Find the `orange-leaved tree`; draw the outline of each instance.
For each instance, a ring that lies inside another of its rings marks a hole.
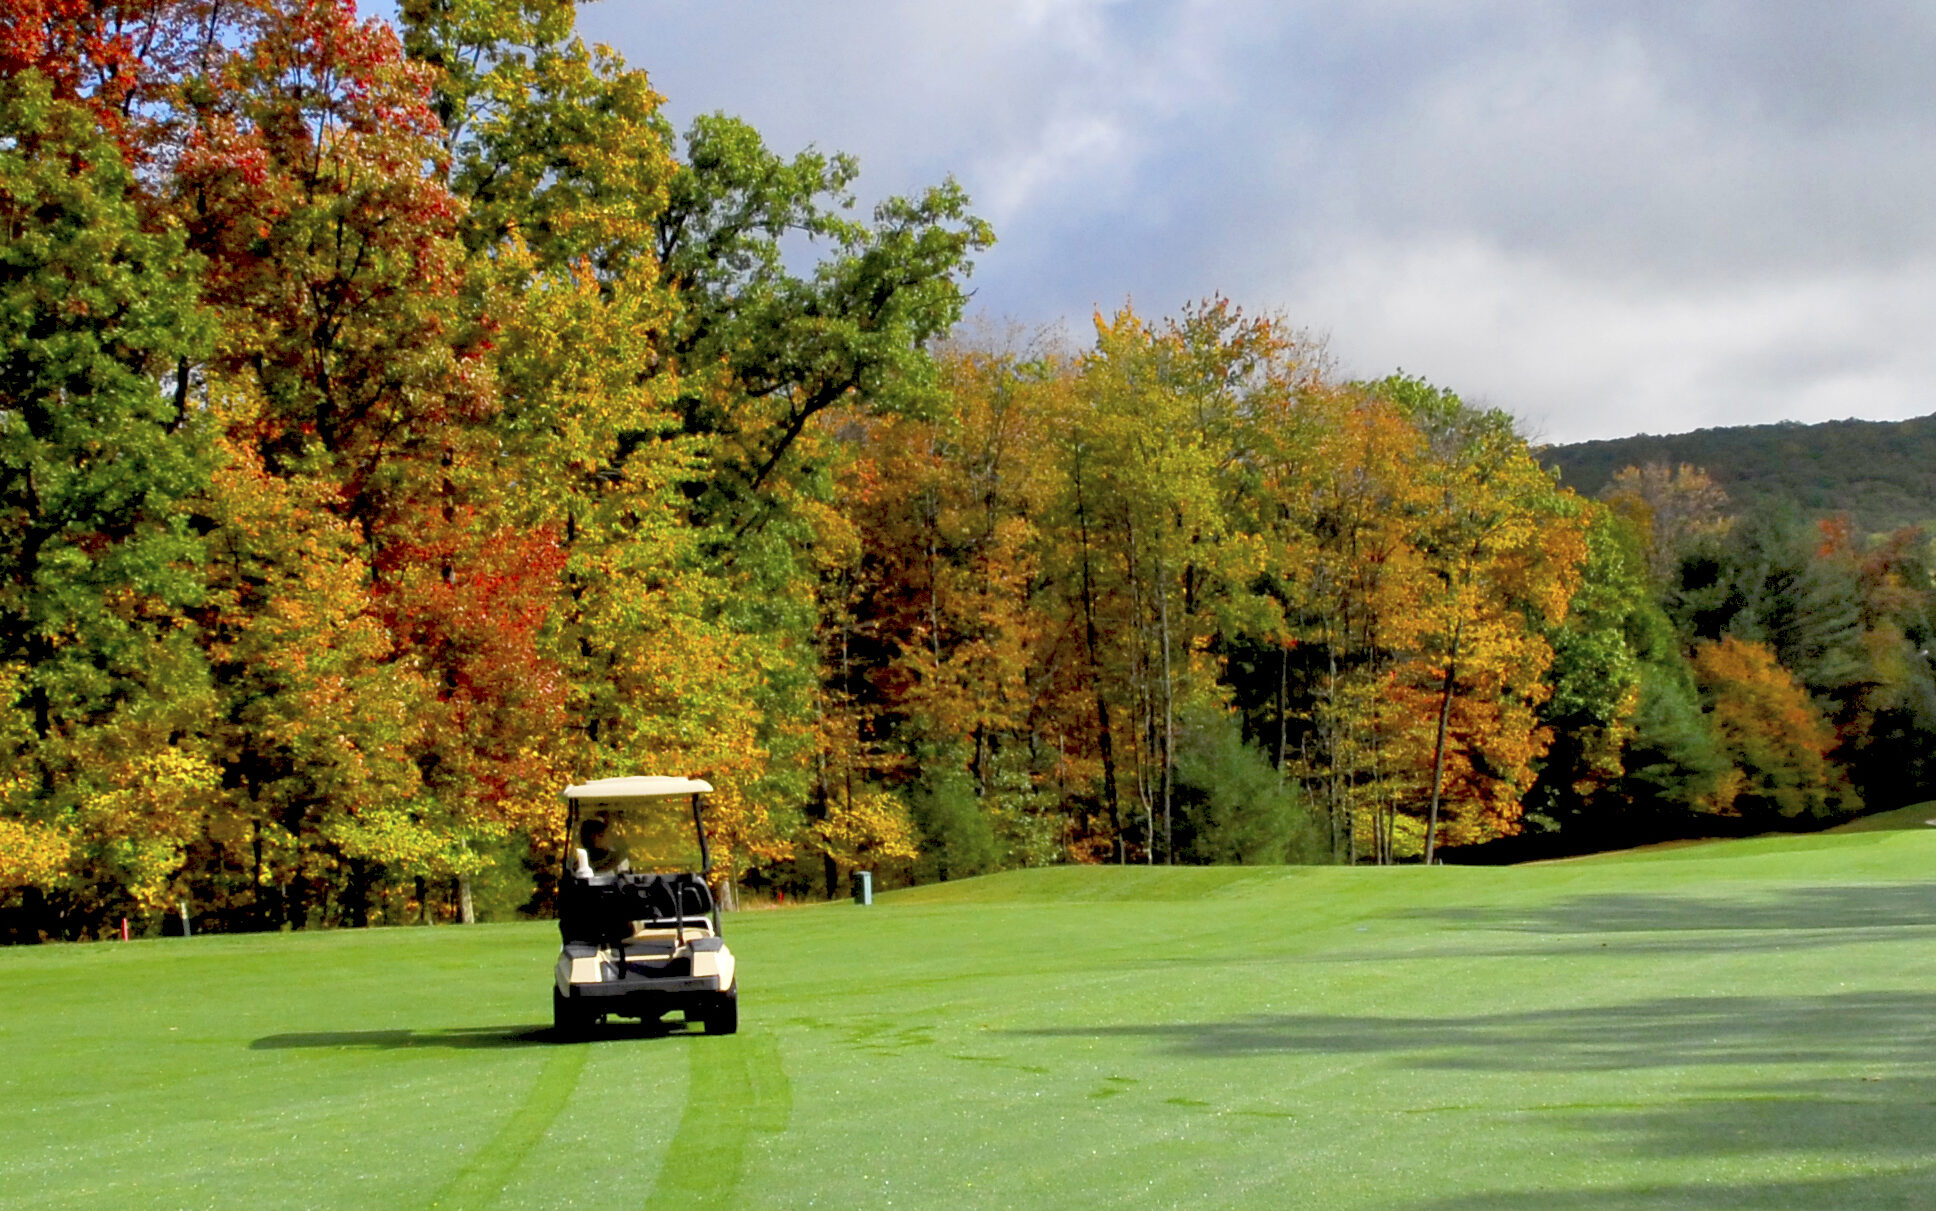
[[[1739,773],[1729,807],[1732,813],[1769,819],[1825,819],[1857,810],[1861,804],[1833,756],[1837,743],[1835,732],[1792,673],[1782,667],[1768,646],[1728,636],[1697,646],[1693,664],[1717,730]]]

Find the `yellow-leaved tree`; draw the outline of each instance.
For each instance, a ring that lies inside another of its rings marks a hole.
[[[1375,385],[1400,407],[1425,440],[1424,488],[1416,540],[1426,569],[1414,607],[1395,616],[1390,642],[1404,656],[1392,669],[1389,692],[1399,708],[1393,742],[1414,769],[1429,770],[1423,858],[1431,862],[1437,843],[1473,843],[1518,832],[1523,795],[1535,780],[1534,764],[1551,739],[1536,712],[1551,690],[1544,677],[1554,655],[1544,629],[1564,619],[1586,555],[1586,510],[1542,469],[1503,413],[1469,408],[1454,395],[1414,379],[1394,378]]]

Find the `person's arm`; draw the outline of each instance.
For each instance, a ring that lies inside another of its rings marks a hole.
[[[581,846],[573,849],[573,866],[572,873],[577,877],[583,879],[592,878],[593,872],[587,850]]]

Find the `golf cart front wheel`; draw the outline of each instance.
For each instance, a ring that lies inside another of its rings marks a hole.
[[[736,1033],[738,1027],[737,988],[736,984],[717,999],[704,1018],[704,1033],[724,1035]]]

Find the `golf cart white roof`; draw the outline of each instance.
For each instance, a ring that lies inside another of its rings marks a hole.
[[[578,785],[568,786],[564,793],[566,798],[586,802],[662,799],[712,792],[714,788],[707,781],[673,776],[630,776],[597,780]]]

